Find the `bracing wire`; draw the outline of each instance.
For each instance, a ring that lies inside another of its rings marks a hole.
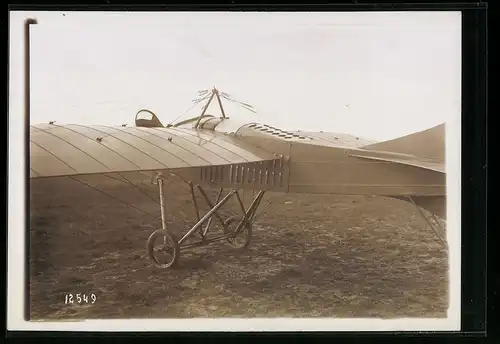
[[[124,179],[124,180],[119,179],[114,177],[110,175],[104,174],[104,176],[115,180],[123,183],[131,185],[137,189],[147,197],[153,201],[158,204],[160,204],[159,200],[152,196],[143,189],[137,185],[132,182],[120,173],[117,173],[120,177]]]
[[[208,90],[199,90],[198,93],[199,98],[192,100],[193,105],[181,114],[167,124],[170,125],[178,120],[183,116],[194,108],[200,103],[208,99],[213,94]],[[219,92],[219,95],[223,98],[231,102],[239,105],[246,110],[255,113],[257,113],[253,106],[247,103],[237,100],[233,99],[231,95],[227,93],[223,92]],[[204,106],[205,108],[208,104]]]
[[[238,100],[233,99],[229,94],[222,92],[221,95],[223,98],[231,102],[238,104],[244,108],[245,109],[254,113],[256,113],[257,112],[252,105],[249,104]]]
[[[176,121],[194,108],[201,102],[209,98],[210,94],[209,94],[207,95],[206,95],[201,98],[193,100],[193,105],[191,106],[186,110],[174,119],[167,124],[170,125]]]
[[[156,220],[161,218],[161,215],[156,214],[152,214],[139,208],[96,187],[79,179],[72,176],[67,176],[71,179],[112,199],[116,201],[140,212],[151,217]],[[107,174],[102,174],[106,177],[117,181],[123,183],[131,185],[139,190],[156,203],[159,204],[160,202],[155,198],[121,174],[117,173],[122,179],[117,178]],[[217,212],[227,218],[228,218],[234,215],[236,212],[226,209],[221,209]],[[266,209],[271,205],[271,201],[268,201],[265,207],[259,213],[254,216],[254,221],[263,214],[267,213]],[[185,185],[178,181],[169,178],[167,181],[174,184],[178,185],[182,189],[186,191],[187,189]],[[199,195],[194,196],[201,201],[201,196]]]
[[[108,197],[128,206],[142,213],[150,216],[156,219],[158,219],[162,217],[158,215],[154,215],[143,210],[133,205],[113,196],[112,195],[101,190],[87,183],[72,176],[67,176],[71,179],[90,188],[103,194]]]

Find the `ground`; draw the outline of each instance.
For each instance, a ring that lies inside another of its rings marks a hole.
[[[448,261],[447,250],[410,203],[390,198],[365,196],[266,194],[260,209],[266,211],[256,217],[252,243],[248,249],[237,250],[222,242],[183,252],[177,269],[156,269],[147,258],[146,241],[153,230],[160,228],[159,205],[144,193],[131,185],[105,176],[78,178],[115,197],[111,198],[77,181],[68,178],[31,180],[30,253],[30,310],[32,319],[94,318],[265,317],[445,317],[448,306]],[[196,222],[188,188],[173,178],[167,185],[168,222],[172,232],[183,233]],[[65,304],[65,296],[69,294],[96,295],[95,303]],[[156,187],[143,178],[129,176],[151,197],[158,198]],[[225,212],[238,211],[237,202],[232,202]],[[244,196],[246,204],[250,203],[252,192],[247,191]],[[144,212],[131,208],[118,200],[130,203]],[[203,204],[201,196],[197,204]]]

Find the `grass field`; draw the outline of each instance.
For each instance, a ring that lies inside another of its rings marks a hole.
[[[445,248],[412,205],[403,201],[381,197],[266,194],[261,209],[269,211],[258,216],[255,223],[253,240],[249,248],[238,251],[223,242],[183,252],[177,269],[156,269],[147,258],[146,241],[153,230],[160,228],[159,205],[131,185],[104,176],[86,177],[84,181],[150,214],[142,213],[69,178],[31,181],[30,290],[31,319],[95,318],[262,317],[445,317],[448,304],[448,260]],[[173,232],[183,233],[196,222],[188,188],[172,180],[167,187],[168,222]],[[65,305],[65,294],[96,294],[95,304]],[[139,186],[157,199],[157,188],[142,177]],[[238,211],[237,203],[232,201],[226,212]],[[250,202],[252,194],[246,191],[245,202]],[[200,196],[198,204],[204,204]]]

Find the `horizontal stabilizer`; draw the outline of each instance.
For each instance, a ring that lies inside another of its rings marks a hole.
[[[386,162],[390,162],[417,167],[438,172],[445,173],[445,167],[444,162],[437,161],[413,156],[404,154],[380,151],[373,151],[353,150],[348,152],[348,155],[354,157],[372,160]]]

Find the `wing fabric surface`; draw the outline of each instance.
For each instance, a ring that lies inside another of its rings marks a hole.
[[[99,125],[88,126],[78,125],[63,125],[41,124],[30,126],[30,178],[35,178],[104,173],[161,170],[167,170],[190,167],[216,166],[273,160],[275,156],[227,135],[205,133],[201,135],[194,131],[165,128],[115,127]]]

